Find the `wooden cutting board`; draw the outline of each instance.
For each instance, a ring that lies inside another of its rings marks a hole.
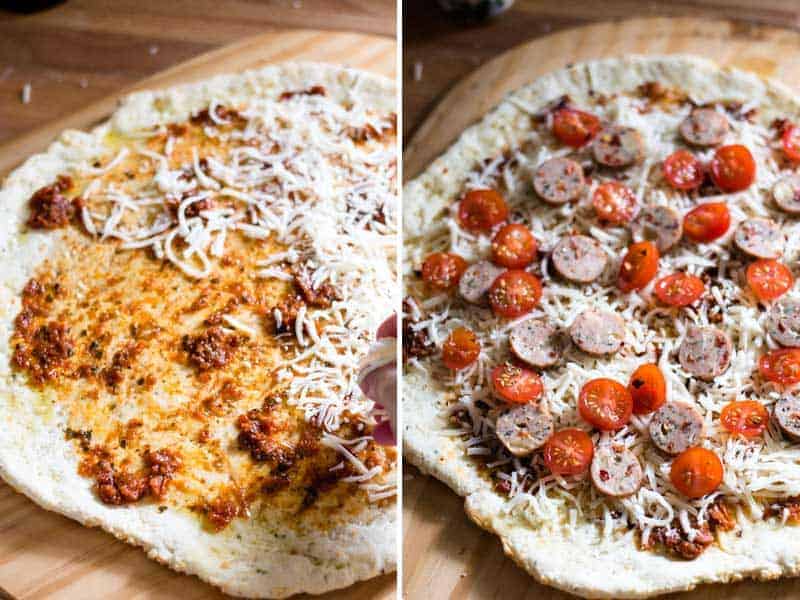
[[[0,598],[89,600],[113,598],[117,600],[148,599],[217,600],[226,596],[196,578],[178,574],[152,561],[139,549],[119,541],[103,531],[86,528],[68,519],[45,511],[0,481]],[[167,70],[113,96],[91,105],[69,117],[51,123],[0,148],[0,173],[5,174],[30,154],[42,151],[64,128],[88,128],[108,117],[121,97],[134,89],[157,88],[201,79],[213,75],[293,60],[309,60],[352,66],[395,77],[396,45],[393,39],[359,34],[300,30],[283,33],[263,34],[203,55]],[[395,575],[390,574],[320,597],[325,599],[388,600],[395,597]]]
[[[461,132],[499,102],[506,93],[570,62],[630,54],[692,53],[778,79],[800,90],[800,33],[786,30],[705,20],[654,18],[600,24],[564,31],[518,46],[485,64],[450,90],[419,128],[407,145],[404,154],[404,171],[406,178],[413,178],[454,141]],[[505,600],[567,600],[574,597],[539,584],[504,555],[498,539],[474,525],[465,515],[462,500],[443,484],[408,466],[404,473],[403,515],[404,539],[403,587],[406,598],[501,598]],[[676,600],[785,599],[800,598],[800,579],[786,579],[778,582],[760,583],[749,581],[732,585],[702,586],[693,592],[667,596]]]

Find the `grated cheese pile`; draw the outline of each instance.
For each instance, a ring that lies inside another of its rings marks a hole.
[[[373,482],[379,470],[368,470],[350,449],[352,444],[365,445],[370,436],[347,441],[332,435],[346,422],[373,423],[373,402],[362,395],[357,383],[359,364],[369,351],[378,324],[394,310],[396,294],[395,252],[397,155],[394,138],[394,115],[375,115],[355,84],[342,102],[324,95],[299,93],[280,100],[258,95],[244,107],[236,107],[244,127],[229,126],[232,116],[215,101],[207,109],[212,122],[203,126],[203,135],[211,149],[196,143],[189,157],[176,155],[176,133],[172,126],[133,134],[115,155],[77,169],[80,175],[91,179],[82,194],[81,220],[87,232],[101,240],[118,240],[122,249],[152,251],[156,257],[172,263],[189,277],[202,280],[213,276],[217,262],[225,257],[228,236],[238,235],[284,248],[258,264],[246,277],[292,281],[294,272],[304,272],[315,289],[327,281],[340,295],[328,309],[302,308],[296,319],[294,353],[278,372],[279,383],[284,383],[290,403],[304,410],[305,418],[322,426],[329,444],[356,465],[360,474],[357,482],[366,488],[372,501],[394,494],[394,475],[390,473]],[[228,314],[224,326],[251,337],[272,334]],[[138,169],[145,183],[135,187],[110,176],[122,168]],[[350,132],[366,130],[382,134],[359,142]],[[276,309],[275,320],[280,324],[284,316]]]
[[[531,186],[535,167],[551,157],[569,155],[587,167],[592,164],[589,148],[576,151],[559,143],[551,134],[551,120],[521,132],[516,147],[476,167],[463,183],[463,190],[492,187],[500,190],[509,205],[510,221],[530,227],[544,257],[534,270],[542,279],[544,291],[540,306],[532,313],[512,322],[494,316],[491,310],[467,304],[455,294],[430,295],[417,277],[410,282],[412,330],[424,330],[438,350],[431,358],[411,358],[407,368],[421,370],[451,391],[456,399],[445,408],[442,417],[467,414],[441,434],[461,439],[467,455],[476,457],[511,488],[505,510],[521,516],[535,528],[556,528],[577,536],[576,522],[596,523],[593,539],[629,541],[636,530],[645,543],[655,527],[670,528],[676,518],[689,541],[698,533],[691,523],[705,524],[707,507],[719,496],[734,504],[738,526],[745,529],[752,520],[763,518],[766,504],[800,494],[800,445],[783,439],[773,422],[762,438],[751,441],[731,437],[717,422],[721,408],[732,400],[755,399],[770,407],[781,395],[777,388],[753,379],[758,356],[778,345],[765,333],[766,312],[744,283],[745,262],[731,250],[731,238],[738,222],[750,216],[767,216],[781,224],[788,241],[781,261],[793,268],[800,251],[800,223],[775,209],[770,197],[773,182],[793,169],[784,160],[773,128],[741,118],[750,107],[742,107],[735,116],[717,104],[732,126],[723,144],[738,143],[748,146],[757,161],[757,181],[745,192],[693,199],[669,187],[661,174],[661,161],[681,146],[677,127],[691,110],[691,103],[652,104],[635,93],[615,95],[585,108],[604,120],[634,127],[644,136],[646,152],[642,163],[620,171],[618,176],[634,190],[640,205],[669,205],[684,214],[698,203],[724,199],[731,211],[732,224],[726,236],[709,245],[682,243],[662,255],[656,279],[677,271],[710,276],[703,299],[684,309],[659,306],[652,296],[652,283],[642,291],[624,294],[614,285],[621,259],[631,239],[628,227],[600,227],[590,202],[595,187],[612,176],[610,170],[596,170],[587,180],[588,188],[576,203],[553,208],[538,199]],[[590,428],[577,414],[576,403],[581,386],[591,378],[610,377],[626,385],[637,365],[657,361],[667,381],[667,399],[693,403],[704,416],[708,433],[702,444],[723,459],[725,475],[720,490],[700,500],[688,501],[669,482],[670,459],[656,452],[647,432],[650,415],[638,417],[612,436],[638,455],[646,476],[639,492],[619,501],[599,494],[587,477],[564,478],[550,474],[539,453],[523,460],[509,455],[494,433],[496,414],[503,404],[492,397],[489,379],[491,368],[510,359],[508,331],[523,320],[544,318],[565,329],[579,313],[591,306],[609,310],[623,317],[627,329],[623,350],[608,358],[593,358],[571,347],[556,366],[541,372],[545,389],[544,400],[554,416],[556,430],[566,427]],[[735,346],[731,363],[725,373],[708,383],[689,377],[677,360],[677,350],[689,325],[713,324],[729,333]],[[568,283],[549,274],[547,256],[562,235],[581,232],[599,241],[611,262],[599,281],[582,285]],[[453,198],[449,215],[422,245],[409,249],[406,261],[416,269],[431,251],[455,252],[471,263],[489,255],[491,237],[461,230],[456,217],[458,196]],[[478,361],[463,371],[453,373],[442,366],[439,350],[451,330],[462,325],[475,331],[482,347]],[[702,162],[709,161],[714,148],[694,152]],[[513,99],[519,110],[532,116],[537,112]],[[799,296],[796,284],[787,296]]]

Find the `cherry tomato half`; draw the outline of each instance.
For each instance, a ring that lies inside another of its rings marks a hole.
[[[675,273],[658,279],[654,286],[654,294],[661,302],[670,306],[681,307],[687,306],[693,303],[702,296],[705,290],[704,283],[700,278],[690,274],[684,273]]]
[[[702,163],[689,151],[681,149],[673,153],[666,158],[662,166],[664,177],[673,188],[681,190],[690,190],[698,188],[703,182],[704,178],[704,171]]]
[[[618,286],[621,291],[626,292],[643,289],[651,281],[658,271],[658,264],[660,256],[658,249],[652,242],[642,241],[631,245],[622,261],[618,277]]]
[[[509,224],[502,227],[493,238],[491,246],[492,259],[494,263],[507,268],[520,269],[529,265],[536,257],[538,247],[536,241],[528,228],[520,224]]]
[[[782,136],[782,143],[784,152],[789,159],[796,162],[800,160],[800,128],[792,124],[790,124],[784,128]]]
[[[598,218],[602,221],[610,224],[617,225],[628,223],[636,214],[638,205],[637,199],[633,191],[623,183],[615,181],[610,181],[601,184],[597,187],[593,195],[592,203]]]
[[[722,482],[723,476],[723,466],[718,456],[710,450],[700,447],[692,447],[679,454],[673,461],[670,472],[670,480],[677,490],[690,499],[700,498],[716,490]]]
[[[474,332],[466,328],[461,327],[452,331],[443,345],[442,352],[442,362],[449,368],[455,370],[463,369],[469,366],[476,361],[480,353],[480,344]]]
[[[773,350],[764,355],[759,359],[758,368],[761,375],[766,379],[771,382],[783,385],[791,385],[800,382],[800,348],[784,348]]]
[[[568,108],[562,108],[557,110],[553,114],[553,133],[562,143],[576,148],[584,145],[593,139],[602,127],[599,118],[589,113],[574,109]]]
[[[774,300],[786,293],[794,285],[794,278],[789,268],[776,260],[770,259],[761,259],[755,261],[748,266],[746,273],[747,282],[755,295],[762,301],[766,302]]]
[[[537,306],[542,294],[542,285],[537,277],[523,270],[508,270],[497,277],[490,287],[489,298],[492,309],[495,314],[507,318],[516,318],[528,313]]]
[[[460,202],[458,210],[458,218],[462,228],[475,232],[488,231],[508,218],[508,209],[505,200],[497,191],[490,189],[479,189],[467,192]]]
[[[761,435],[768,425],[769,415],[766,408],[759,402],[752,400],[745,401],[733,401],[726,405],[722,410],[720,416],[720,422],[725,429],[734,434],[738,434],[747,437],[755,437]]]
[[[574,428],[568,428],[557,431],[551,435],[545,444],[543,451],[544,462],[551,472],[557,475],[577,475],[583,473],[588,469],[593,457],[593,446],[591,438],[585,431]]]
[[[522,404],[532,402],[540,398],[543,392],[543,384],[539,375],[530,369],[508,363],[493,368],[491,376],[495,392],[504,400],[511,403]]]
[[[734,144],[723,146],[717,149],[710,165],[712,179],[719,188],[726,192],[735,192],[743,190],[749,187],[755,179],[756,173],[756,163],[750,151],[743,145]]]
[[[629,422],[633,408],[633,401],[631,395],[623,385],[614,380],[603,378],[589,380],[581,389],[578,401],[578,409],[581,417],[597,429],[604,431],[611,431],[619,429]]]
[[[467,262],[461,256],[451,253],[433,253],[426,258],[422,266],[422,277],[425,282],[434,287],[441,289],[450,289],[457,286],[462,275],[467,268]]]
[[[683,225],[684,233],[689,240],[699,243],[708,243],[717,239],[726,233],[730,225],[731,220],[727,205],[721,202],[699,204],[685,215]]]
[[[650,363],[639,366],[631,376],[628,389],[633,401],[633,414],[648,414],[660,408],[666,402],[666,384],[665,379],[659,367],[655,364]]]

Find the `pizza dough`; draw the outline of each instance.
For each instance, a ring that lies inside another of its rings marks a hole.
[[[395,91],[390,81],[364,72],[311,63],[275,66],[165,90],[137,93],[125,99],[110,121],[89,132],[67,131],[44,153],[32,157],[8,177],[0,193],[0,340],[0,475],[16,489],[46,508],[145,548],[150,558],[201,578],[236,596],[279,598],[302,592],[320,593],[395,570],[396,481],[394,449],[377,446],[371,436],[372,404],[357,388],[357,370],[380,324],[394,309],[395,151]]]
[[[774,147],[776,118],[798,121],[800,106],[787,88],[742,71],[720,68],[697,57],[671,56],[612,59],[580,64],[550,74],[511,94],[404,189],[405,281],[410,304],[425,302],[425,313],[410,316],[417,338],[426,340],[427,356],[410,354],[404,378],[404,454],[411,463],[444,482],[463,498],[470,519],[500,537],[505,552],[538,580],[577,595],[593,598],[637,598],[690,589],[701,583],[735,581],[745,577],[768,579],[800,573],[800,543],[795,525],[782,523],[770,506],[782,507],[800,488],[783,460],[800,460],[800,448],[773,423],[756,443],[764,444],[759,458],[739,464],[725,462],[725,480],[717,491],[736,516],[732,530],[712,499],[686,501],[668,482],[672,457],[655,447],[648,431],[649,415],[616,433],[602,433],[601,439],[625,444],[624,463],[635,470],[634,456],[644,473],[640,488],[615,485],[611,492],[630,495],[617,498],[604,497],[588,479],[566,491],[551,479],[537,488],[535,473],[547,473],[537,454],[520,459],[530,475],[529,484],[505,484],[498,473],[519,482],[522,474],[505,465],[487,468],[505,455],[491,430],[495,404],[476,380],[482,372],[520,352],[507,338],[520,325],[448,299],[444,308],[422,292],[413,268],[432,250],[458,253],[470,263],[486,257],[484,244],[446,227],[452,204],[467,188],[499,186],[516,221],[530,228],[545,256],[571,235],[591,238],[604,252],[589,254],[591,270],[569,259],[554,269],[551,258],[528,268],[542,278],[543,299],[528,317],[566,331],[586,309],[606,311],[623,319],[626,339],[614,355],[596,357],[570,347],[556,363],[538,369],[546,390],[539,403],[556,421],[555,429],[586,425],[575,412],[580,385],[597,376],[626,383],[637,365],[657,362],[667,381],[668,401],[685,402],[702,417],[705,431],[699,444],[723,456],[729,436],[718,424],[719,412],[731,399],[755,394],[771,411],[781,392],[752,383],[757,360],[768,347],[768,319],[744,283],[743,270],[758,256],[776,255],[779,241],[782,262],[791,265],[797,259],[799,228],[782,190],[773,198],[773,185],[793,172]],[[699,275],[707,272],[706,291],[713,287],[714,301],[705,296],[689,308],[668,308],[655,301],[648,286],[628,297],[616,291],[616,273],[631,236],[630,226],[604,227],[592,212],[591,194],[596,181],[568,205],[548,206],[531,188],[536,167],[556,155],[585,165],[599,163],[591,175],[600,182],[621,178],[635,191],[641,207],[660,207],[665,216],[683,215],[714,191],[682,192],[666,185],[659,167],[666,156],[683,147],[708,162],[718,145],[744,143],[755,153],[757,180],[747,189],[712,200],[728,202],[733,220],[727,233],[711,244],[695,244],[677,236],[661,236],[662,255],[657,278],[680,270]],[[708,381],[681,370],[679,344],[692,325],[719,329],[732,344],[718,364],[701,369]],[[599,115],[605,128],[589,146],[576,151],[558,143],[549,132],[548,110],[565,105]],[[483,349],[477,365],[455,375],[438,365],[435,347],[449,318],[475,331]],[[748,219],[766,219],[781,226],[782,236],[767,226],[733,237],[738,225]],[[656,546],[671,538],[688,542],[686,559]],[[459,428],[470,429],[477,418],[490,434],[457,436]],[[751,513],[740,491],[748,487],[761,500]],[[763,488],[752,477],[781,482],[776,489]],[[747,441],[731,440],[736,452],[745,452]],[[720,522],[714,536],[708,535],[710,521]],[[713,107],[722,117],[695,110]]]

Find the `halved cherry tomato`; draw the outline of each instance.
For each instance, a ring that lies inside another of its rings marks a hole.
[[[698,205],[685,215],[683,226],[686,237],[692,241],[699,243],[708,243],[717,239],[726,233],[730,225],[731,220],[727,205],[723,202],[713,202]]]
[[[698,277],[685,273],[675,273],[658,279],[654,286],[654,293],[659,300],[663,303],[672,306],[680,307],[687,306],[691,304],[701,297],[705,289],[703,281]]]
[[[711,493],[719,487],[723,478],[723,466],[718,456],[710,450],[698,446],[689,448],[677,456],[673,461],[670,472],[670,480],[680,493],[691,499],[699,498]]]
[[[520,404],[532,402],[541,397],[544,388],[540,376],[532,370],[509,363],[493,368],[491,376],[495,392],[503,399],[508,402]]]
[[[743,190],[749,187],[755,179],[756,171],[756,163],[748,148],[742,145],[736,144],[723,146],[717,149],[710,165],[712,179],[719,188],[726,192],[735,192]]]
[[[476,361],[480,353],[480,344],[474,332],[466,328],[461,327],[452,331],[443,345],[442,352],[442,362],[449,368],[455,370],[459,370],[467,367]]]
[[[576,148],[584,145],[593,139],[599,131],[601,127],[599,118],[589,113],[574,109],[568,108],[562,108],[555,111],[553,115],[553,133],[562,143]]]
[[[610,181],[601,184],[597,187],[593,195],[592,203],[598,218],[606,223],[618,225],[627,223],[634,217],[637,211],[638,201],[633,191],[625,184],[615,181]]]
[[[508,209],[505,200],[497,191],[490,189],[479,189],[467,192],[460,202],[458,210],[459,224],[465,229],[475,232],[491,230],[495,226],[507,219]]]
[[[544,462],[551,472],[557,475],[577,475],[586,471],[591,463],[593,456],[593,446],[591,438],[585,431],[575,428],[568,428],[557,431],[551,435],[545,444],[543,451]]]
[[[633,401],[633,414],[649,414],[661,407],[666,402],[666,383],[660,368],[655,364],[650,363],[642,365],[635,370],[630,379],[628,389]]]
[[[466,260],[457,254],[449,253],[433,253],[426,258],[422,266],[422,277],[425,282],[434,287],[441,289],[449,289],[458,285],[460,278],[468,266]]]
[[[702,163],[689,151],[681,149],[673,153],[666,158],[662,166],[664,176],[673,188],[681,190],[690,190],[698,188],[703,182],[704,178],[704,171]]]
[[[722,410],[720,416],[720,422],[726,430],[734,434],[739,434],[745,437],[755,437],[761,435],[768,425],[769,415],[764,405],[757,401],[751,400],[745,401],[733,401],[726,405]]]
[[[581,389],[578,401],[578,409],[581,417],[597,429],[604,431],[613,431],[621,428],[630,420],[633,408],[633,400],[626,387],[614,380],[603,378],[589,380]]]
[[[754,293],[760,300],[765,302],[774,300],[786,293],[794,285],[794,278],[789,268],[776,260],[770,259],[761,259],[749,264],[746,273],[747,282]]]
[[[761,375],[770,382],[777,383],[783,385],[791,385],[800,382],[800,348],[785,348],[770,351],[759,359],[758,368]]]
[[[631,245],[622,261],[618,277],[618,286],[621,291],[626,292],[643,289],[651,281],[658,271],[658,264],[660,256],[658,249],[652,242],[642,241]]]
[[[490,287],[489,298],[492,309],[494,313],[507,318],[516,318],[528,313],[537,306],[542,294],[542,285],[537,277],[523,270],[508,270],[497,277]]]
[[[793,161],[800,161],[800,128],[792,124],[790,124],[784,128],[782,136],[782,143],[784,152],[789,159]]]
[[[509,224],[502,227],[493,238],[491,247],[492,253],[492,261],[497,264],[508,268],[519,269],[526,267],[536,258],[537,250],[537,243],[529,229],[520,224]]]

